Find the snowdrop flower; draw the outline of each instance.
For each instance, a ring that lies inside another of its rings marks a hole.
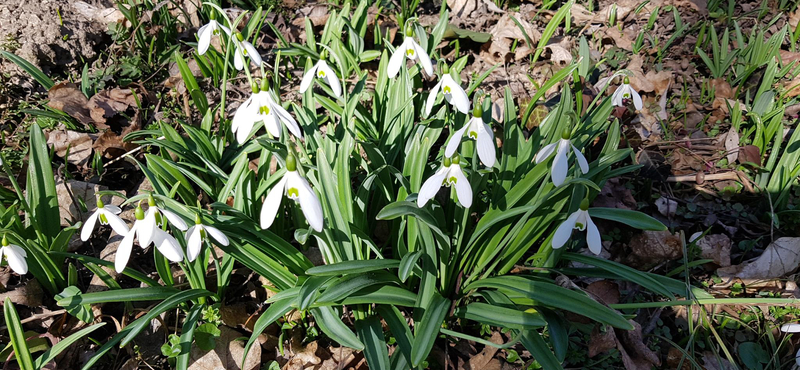
[[[535,163],[539,164],[551,156],[555,151],[555,157],[551,169],[551,174],[552,180],[555,186],[560,186],[565,181],[569,166],[567,156],[570,146],[574,153],[582,173],[584,174],[588,173],[589,168],[587,160],[579,150],[575,146],[571,144],[569,132],[564,132],[561,139],[558,142],[547,145],[538,152],[535,157]]]
[[[208,49],[211,42],[212,36],[219,36],[221,31],[225,32],[229,37],[231,33],[230,29],[216,21],[216,13],[212,11],[211,14],[209,23],[199,28],[197,33],[198,41],[198,54],[203,55]]]
[[[237,108],[232,123],[232,130],[236,135],[237,140],[239,144],[243,144],[249,137],[255,123],[262,120],[266,129],[269,134],[276,138],[280,137],[282,131],[279,122],[287,126],[287,129],[295,136],[302,139],[303,135],[298,124],[292,116],[279,104],[273,98],[268,86],[268,82],[264,79],[260,91],[257,85],[253,85],[253,94]]]
[[[460,129],[454,132],[447,145],[445,151],[445,156],[450,157],[455,153],[464,136],[475,140],[478,155],[482,163],[489,167],[493,167],[496,159],[495,154],[495,143],[493,133],[490,126],[484,122],[482,118],[483,113],[481,106],[476,106],[473,110],[473,117]]]
[[[445,157],[443,165],[437,172],[425,181],[421,187],[418,195],[417,202],[419,207],[424,207],[427,202],[434,197],[442,186],[450,187],[454,186],[456,190],[458,204],[466,208],[470,208],[472,201],[472,190],[469,181],[464,174],[459,164],[460,159],[457,154],[452,157]]]
[[[175,238],[170,235],[154,224],[145,214],[141,207],[137,206],[135,213],[136,220],[130,230],[120,243],[116,252],[115,259],[115,269],[119,274],[124,270],[129,260],[132,249],[134,238],[138,239],[139,244],[142,249],[147,248],[152,242],[156,246],[161,253],[169,260],[173,262],[179,262],[183,260],[183,252]],[[153,205],[148,211],[148,215],[157,215],[156,211],[151,212]]]
[[[445,63],[442,67],[442,75],[439,82],[431,90],[426,102],[425,112],[425,116],[429,116],[440,90],[444,96],[447,102],[454,106],[459,111],[468,115],[470,103],[468,96],[464,90],[450,75],[448,66]]]
[[[250,59],[256,66],[260,66],[262,62],[262,59],[259,53],[251,43],[245,40],[242,34],[237,32],[235,39],[234,65],[237,70],[242,70],[244,67],[245,57],[250,57]]]
[[[387,74],[389,78],[394,78],[405,63],[406,58],[414,61],[419,60],[426,74],[430,76],[433,75],[433,68],[431,60],[427,53],[413,38],[413,29],[410,25],[407,26],[403,43],[396,49],[390,58],[387,68]]]
[[[157,206],[153,197],[152,194],[148,198],[148,203],[149,207],[144,217],[144,226],[139,228],[139,242],[143,249],[152,242],[156,240],[156,234],[163,229],[161,229],[166,221],[182,231],[186,231],[189,227],[182,218],[176,214],[166,209]]]
[[[341,97],[342,91],[340,83],[336,74],[327,64],[325,58],[327,51],[323,51],[320,59],[314,66],[305,73],[301,82],[299,93],[305,93],[311,85],[315,76],[324,81],[329,85],[337,97]]]
[[[323,215],[320,201],[316,194],[310,186],[307,180],[298,174],[296,159],[290,152],[286,159],[286,172],[281,179],[269,192],[263,204],[260,216],[260,222],[262,229],[267,229],[272,225],[279,209],[284,193],[288,198],[298,202],[305,217],[311,227],[318,232],[322,231],[323,221]]]
[[[229,240],[220,230],[214,227],[203,225],[198,213],[196,217],[194,226],[190,227],[186,233],[187,247],[187,257],[190,262],[195,260],[199,254],[203,243],[205,240],[209,240],[209,234],[218,244],[225,246],[229,246]]]
[[[599,231],[593,222],[588,212],[589,201],[585,198],[581,203],[579,209],[570,215],[556,230],[552,240],[552,248],[557,249],[563,247],[570,238],[573,229],[577,229],[581,231],[587,230],[587,244],[591,252],[597,255],[602,251],[602,241]]]
[[[0,262],[4,259],[7,261],[8,265],[13,271],[19,275],[25,275],[28,270],[26,259],[27,255],[26,251],[18,245],[9,244],[5,234],[2,239],[2,246],[0,246]]]
[[[638,92],[629,85],[630,82],[628,77],[624,77],[623,84],[618,87],[612,96],[612,102],[614,106],[618,106],[622,107],[626,106],[627,101],[633,100],[634,105],[637,110],[641,110],[643,106],[642,100]]]
[[[87,241],[89,238],[98,220],[99,220],[101,225],[109,225],[118,234],[124,236],[128,233],[129,229],[123,220],[117,215],[121,213],[121,208],[111,204],[105,205],[99,198],[96,203],[97,207],[96,211],[87,219],[81,230],[80,236],[82,241]]]
[[[788,333],[795,333],[800,332],[800,324],[794,323],[790,324],[786,324],[784,325],[779,329],[783,332]],[[796,354],[796,362],[799,367],[800,365],[800,348]]]

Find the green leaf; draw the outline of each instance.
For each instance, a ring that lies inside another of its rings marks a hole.
[[[34,123],[31,127],[30,132],[29,165],[26,189],[27,193],[27,200],[33,214],[25,221],[29,224],[34,222],[37,228],[48,238],[48,243],[60,233],[60,217],[58,207],[58,201],[55,186],[55,179],[52,169],[52,164],[44,135],[38,124]]]
[[[377,287],[375,286],[366,287],[359,291],[350,295],[343,300],[342,304],[346,305],[363,304],[389,304],[397,306],[412,307],[417,303],[417,295],[404,288],[391,285],[386,285]]]
[[[107,323],[102,322],[95,325],[90,326],[78,331],[64,339],[60,340],[57,344],[47,350],[34,361],[34,368],[39,369],[43,368],[47,364],[54,359],[67,348],[90,333],[105,325]]]
[[[183,325],[179,343],[180,352],[177,356],[176,367],[179,370],[187,370],[191,351],[191,345],[193,341],[195,328],[198,321],[202,315],[203,305],[194,305],[186,316]]]
[[[386,323],[394,337],[398,345],[397,350],[391,355],[391,362],[395,365],[391,368],[395,370],[401,369],[405,370],[410,368],[410,362],[413,337],[403,315],[396,307],[388,305],[377,305],[377,311]]]
[[[647,289],[674,300],[674,294],[663,284],[646,273],[624,265],[600,258],[574,253],[567,253],[562,254],[562,258],[580,263],[598,267],[619,276],[623,279],[636,283]]]
[[[623,209],[598,207],[593,207],[588,210],[591,217],[599,218],[619,222],[638,229],[642,230],[663,231],[668,229],[664,224],[648,215],[641,212]]]
[[[536,361],[541,365],[543,369],[548,369],[558,370],[563,368],[558,360],[551,351],[547,344],[538,332],[532,330],[528,330],[523,332],[522,340],[521,341],[525,348],[529,350]]]
[[[353,294],[357,293],[364,288],[380,284],[395,284],[397,281],[397,277],[385,271],[373,271],[361,274],[349,274],[332,282],[318,298],[317,301],[322,302],[338,302]]]
[[[213,295],[213,293],[209,291],[200,289],[189,289],[191,290],[182,291],[171,296],[154,307],[146,314],[142,316],[130,325],[131,329],[121,341],[120,347],[123,347],[131,341],[143,330],[150,325],[151,320],[162,313],[168,310],[174,309],[180,304],[189,300],[196,299]]]
[[[381,320],[376,316],[370,316],[365,319],[360,320],[356,320],[355,325],[356,332],[365,346],[364,353],[369,369],[389,369],[389,360],[387,347],[384,334],[382,328]]]
[[[100,292],[79,294],[62,298],[57,300],[57,304],[62,307],[72,307],[78,305],[102,303],[119,302],[152,301],[166,299],[176,294],[179,290],[169,287],[158,286],[156,287],[149,287],[122,289]]]
[[[81,305],[75,305],[67,307],[66,310],[68,313],[86,323],[91,323],[94,319],[93,313],[90,306],[86,304]],[[80,290],[75,286],[69,286],[60,293],[53,297],[58,301],[67,299],[67,298],[82,294]]]
[[[78,254],[63,252],[50,251],[48,254],[55,257],[64,258],[72,258],[85,264],[90,263],[111,268],[114,268],[114,262],[107,261],[93,257]],[[158,282],[131,268],[127,268],[121,273],[140,282],[141,282],[150,286],[159,286]]]
[[[300,310],[306,310],[316,299],[319,289],[327,282],[333,278],[330,276],[310,276],[302,285],[297,298],[297,305]]]
[[[244,348],[242,360],[242,363],[244,363],[250,348],[256,341],[261,333],[271,324],[287,313],[293,308],[291,306],[295,299],[296,295],[294,295],[285,297],[284,299],[272,303],[262,315],[258,319],[254,324],[253,331],[249,339]]]
[[[26,340],[20,319],[16,310],[11,300],[7,297],[4,302],[3,308],[6,325],[8,329],[10,340],[14,350],[15,357],[19,366],[23,370],[34,370],[33,361]]]
[[[364,350],[364,345],[356,336],[342,321],[339,316],[339,313],[331,307],[318,307],[310,310],[314,316],[321,330],[331,338],[340,344],[357,350]]]
[[[206,323],[199,326],[195,331],[194,338],[196,343],[198,347],[204,351],[209,351],[214,349],[216,345],[215,339],[220,336],[221,332],[219,328],[215,325],[211,323]]]
[[[401,260],[400,267],[399,265],[398,275],[401,281],[404,282],[408,279],[413,271],[413,269],[416,265],[419,258],[422,256],[423,252],[422,250],[418,250],[418,251],[411,253],[406,254]]]
[[[38,68],[34,65],[26,60],[12,53],[5,51],[0,50],[0,56],[4,57],[17,65],[29,74],[47,90],[49,90],[56,84]]]
[[[546,325],[544,318],[538,313],[532,313],[508,308],[497,305],[488,304],[480,302],[474,302],[464,306],[460,306],[454,311],[454,316],[479,322],[485,324],[507,328],[518,329],[522,329],[538,327],[542,327]]]
[[[376,259],[374,260],[361,260],[345,261],[328,265],[318,266],[310,268],[305,273],[309,275],[328,276],[332,276],[344,274],[352,274],[361,273],[378,270],[398,268],[400,261],[393,259]]]
[[[439,294],[435,293],[432,298],[430,305],[426,308],[421,321],[417,327],[411,354],[411,361],[414,366],[419,366],[420,363],[425,360],[430,352],[437,337],[444,319],[450,306],[450,301]]]

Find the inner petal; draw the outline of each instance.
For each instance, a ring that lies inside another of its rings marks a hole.
[[[413,57],[415,54],[415,50],[412,48],[408,48],[406,51],[407,58],[408,57]]]

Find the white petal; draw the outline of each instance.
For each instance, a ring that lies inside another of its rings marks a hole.
[[[571,145],[582,173],[587,174],[589,170],[589,166],[587,161],[583,154],[573,145]]]
[[[232,122],[231,129],[233,132],[237,132],[240,128],[240,127],[250,115],[249,109],[251,104],[253,100],[253,94],[248,99],[243,102],[237,109],[234,115]]]
[[[82,241],[87,241],[91,235],[100,213],[100,208],[91,215],[89,217],[84,224],[81,230],[80,236]]]
[[[105,204],[103,208],[107,211],[108,211],[116,215],[119,215],[122,211],[119,207],[111,204]]]
[[[261,117],[265,127],[269,134],[275,138],[280,138],[281,134],[281,129],[278,123],[277,118],[275,114],[271,112],[270,114],[266,115],[262,114]]]
[[[450,87],[451,92],[451,96],[450,101],[461,113],[468,114],[469,112],[470,102],[468,97],[466,93],[460,85],[455,82],[449,74],[442,77],[443,86]]]
[[[780,327],[781,332],[792,333],[800,332],[800,323],[793,323],[789,324],[786,324]]]
[[[173,212],[163,208],[159,208],[161,212],[167,219],[172,225],[183,231],[187,230],[188,226],[184,220],[179,216]]]
[[[294,136],[299,138],[303,138],[302,133],[295,119],[279,104],[273,102],[271,109],[275,112],[282,122],[287,128]]]
[[[591,219],[587,214],[586,220],[587,226],[587,243],[590,251],[596,255],[599,255],[602,250],[602,240],[598,229]]]
[[[115,214],[104,212],[105,217],[108,221],[109,225],[118,235],[125,236],[130,231],[127,225],[120,217]]]
[[[319,62],[313,66],[305,73],[301,82],[299,92],[301,93],[305,93],[312,83],[316,75],[316,71],[319,66]]]
[[[424,182],[420,189],[418,194],[417,201],[419,207],[424,207],[427,202],[434,197],[441,187],[444,180],[447,175],[447,168],[442,167],[433,175]]]
[[[574,212],[557,228],[553,236],[552,241],[552,248],[557,249],[563,247],[569,239],[575,226],[575,222],[579,215],[579,212]]]
[[[237,43],[234,54],[234,65],[237,70],[242,70],[244,66],[244,56],[242,52],[242,48],[240,44]]]
[[[273,187],[269,192],[263,204],[260,216],[260,224],[262,229],[268,229],[274,221],[280,206],[283,197],[285,185],[287,180],[286,175],[276,184]]]
[[[798,352],[796,354],[796,363],[799,367],[800,365],[800,349],[798,349]]]
[[[489,167],[493,167],[496,159],[495,154],[495,143],[492,135],[490,134],[491,130],[487,124],[486,127],[482,127],[477,131],[478,136],[476,142],[478,156],[485,166]]]
[[[560,186],[565,181],[568,170],[568,165],[567,152],[568,148],[564,144],[565,140],[562,139],[559,143],[555,158],[552,165],[551,172],[551,177],[553,182],[555,186]],[[566,145],[570,145],[568,141],[566,141]]]
[[[415,53],[418,54],[420,63],[422,66],[425,72],[428,76],[433,76],[433,68],[431,60],[426,51],[418,44],[412,39],[412,44],[415,50]]]
[[[202,226],[195,225],[190,227],[186,232],[187,246],[187,259],[191,262],[195,260],[200,253],[202,245],[203,239],[201,234]]]
[[[229,241],[226,235],[223,233],[218,229],[214,227],[208,226],[204,226],[205,231],[220,245],[224,246],[228,246],[229,245]]]
[[[387,76],[390,78],[394,78],[397,74],[402,66],[405,62],[405,56],[409,38],[406,38],[402,44],[395,50],[391,57],[387,66]]]
[[[310,186],[307,180],[298,175],[295,177],[289,177],[287,184],[287,186],[296,187],[299,193],[298,196],[301,209],[309,224],[315,231],[320,232],[322,231],[323,221],[323,213],[320,201],[313,189]]]
[[[125,236],[118,246],[117,250],[115,254],[115,269],[119,274],[124,270],[129,260],[133,245],[135,232],[139,223],[133,225],[132,231]],[[141,243],[141,235],[140,238],[140,245]]]
[[[139,244],[142,249],[147,248],[153,240],[155,230],[157,229],[156,220],[154,212],[154,208],[150,208],[147,212],[144,219],[136,221],[132,229],[136,228],[137,230]],[[133,233],[130,231],[129,235]]]
[[[441,79],[431,90],[426,100],[425,111],[425,116],[429,116],[430,114],[437,97],[442,84],[442,83]]]
[[[20,275],[24,275],[28,272],[28,268],[27,263],[25,258],[27,255],[24,249],[16,245],[11,244],[5,247],[5,256],[7,260],[9,267],[15,272]]]
[[[160,229],[155,231],[154,239],[154,243],[160,252],[169,260],[173,262],[181,262],[183,259],[183,252],[175,239],[169,234]]]
[[[199,29],[197,34],[198,36],[198,54],[202,55],[209,49],[212,34],[215,27],[211,27],[213,23],[210,23],[203,26]]]
[[[551,143],[540,149],[540,151],[536,154],[535,159],[535,163],[538,164],[550,157],[555,149],[558,142],[554,143]]]
[[[237,142],[240,144],[244,144],[249,138],[253,129],[254,124],[258,120],[248,116],[250,112],[247,112],[243,119],[239,123],[235,131],[236,135]]]
[[[626,89],[624,88],[628,85],[620,85],[615,91],[612,95],[612,104],[615,106],[624,106],[623,101],[623,97]]]
[[[457,195],[458,197],[458,201],[463,207],[468,208],[472,205],[472,192],[471,185],[468,180],[465,176],[460,166],[456,164],[452,164],[450,167],[449,176],[453,176],[456,178],[456,182],[455,186]]]
[[[638,92],[631,88],[630,90],[631,94],[636,110],[641,110],[643,107],[643,102],[641,97]]]
[[[260,66],[262,63],[262,59],[259,53],[251,43],[246,41],[242,41],[242,43],[248,55],[251,59],[256,65],[256,66]]]
[[[229,28],[225,26],[224,26],[218,22],[214,21],[220,29],[222,29],[226,34],[230,36],[231,34],[231,32]]]
[[[465,124],[462,128],[454,132],[451,136],[449,141],[446,146],[444,155],[451,158],[458,148],[459,145],[462,140],[464,133],[470,126],[469,124]]]
[[[325,73],[325,79],[337,97],[340,97],[342,93],[341,85],[335,72],[323,61],[321,61],[320,69]]]

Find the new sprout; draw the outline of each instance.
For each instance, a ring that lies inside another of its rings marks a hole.
[[[460,129],[454,132],[449,141],[444,152],[446,157],[452,157],[462,140],[465,136],[475,140],[478,156],[483,164],[489,167],[494,166],[495,160],[495,142],[493,133],[491,128],[488,124],[484,122],[482,117],[483,113],[482,109],[480,105],[476,105],[473,110],[473,117]]]
[[[586,240],[590,251],[596,255],[600,253],[602,249],[602,240],[598,229],[592,220],[588,212],[589,202],[586,198],[581,203],[579,209],[571,214],[564,222],[559,225],[554,234],[552,241],[552,248],[557,249],[563,247],[571,236],[573,228],[582,231],[587,230]]]
[[[451,187],[455,187],[459,204],[466,208],[470,208],[472,201],[472,190],[469,181],[464,174],[460,166],[460,159],[457,154],[452,157],[445,157],[442,167],[433,175],[425,181],[421,187],[418,195],[417,202],[419,207],[424,207],[427,202],[434,197],[442,186]]]
[[[269,228],[273,223],[279,209],[284,194],[290,199],[294,200],[299,203],[302,211],[309,224],[315,231],[321,232],[323,224],[323,215],[320,201],[316,194],[309,184],[307,180],[300,175],[297,171],[297,165],[296,158],[290,152],[286,159],[286,171],[282,178],[269,192],[264,202],[260,216],[260,222],[263,229]]]
[[[555,157],[551,169],[551,177],[555,186],[559,186],[564,183],[569,167],[567,156],[568,152],[571,146],[582,173],[587,174],[589,169],[588,162],[581,152],[571,143],[569,131],[565,131],[562,135],[558,142],[547,145],[540,150],[536,155],[534,159],[537,165],[548,158],[555,152]]]

